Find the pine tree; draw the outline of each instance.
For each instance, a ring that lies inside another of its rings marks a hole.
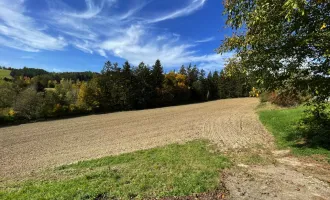
[[[153,81],[150,70],[142,61],[134,71],[134,76],[136,79],[134,86],[135,90],[135,103],[137,107],[137,108],[142,109],[147,107],[151,100],[153,92],[152,81]]]
[[[131,67],[128,61],[126,61],[123,66],[123,72],[125,76],[127,76],[131,74]]]
[[[158,60],[155,62],[155,66],[154,64],[152,68],[152,72],[151,74],[153,78],[153,83],[155,88],[162,88],[163,83],[164,79],[163,68],[161,64],[160,60]]]
[[[182,65],[179,72],[180,74],[188,76],[187,75],[187,70],[186,70],[184,65]]]

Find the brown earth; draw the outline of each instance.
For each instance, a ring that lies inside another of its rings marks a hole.
[[[252,98],[238,99],[222,100],[198,104],[137,111],[123,112],[99,115],[95,115],[69,119],[27,124],[16,126],[0,128],[0,180],[13,180],[34,174],[33,172],[60,165],[72,163],[78,161],[112,155],[160,146],[178,142],[179,143],[197,139],[207,139],[218,145],[220,150],[227,155],[246,149],[260,147],[269,151],[274,150],[273,138],[265,129],[259,121],[254,108],[259,104],[258,99]],[[239,165],[227,171],[223,183],[228,191],[226,198],[239,199],[328,199],[330,192],[329,184],[320,180],[313,174],[304,174],[305,170],[298,172],[297,167],[283,162],[288,160],[286,153],[276,153],[270,155],[259,153],[274,159],[276,163],[256,166],[239,164],[239,160],[234,162]],[[215,196],[222,198],[221,193],[215,192]],[[206,194],[199,197],[213,198]]]
[[[0,128],[0,177],[9,177],[23,174],[43,168],[60,165],[93,158],[150,148],[178,142],[183,142],[200,138],[209,139],[220,145],[222,149],[245,147],[255,144],[267,144],[271,139],[255,115],[254,108],[258,103],[258,99],[249,98],[245,99],[223,100],[205,103],[156,109],[115,113],[44,122],[34,123],[4,128]]]

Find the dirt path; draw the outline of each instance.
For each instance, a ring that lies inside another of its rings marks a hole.
[[[183,142],[200,138],[209,139],[220,145],[223,150],[228,148],[245,147],[256,144],[268,144],[271,139],[258,120],[254,110],[259,100],[253,98],[224,100],[205,103],[156,109],[139,111],[124,112],[101,115],[97,115],[61,120],[28,124],[4,128],[0,128],[0,177],[12,177],[48,167],[71,163],[76,161],[150,148],[177,142]]]
[[[0,181],[14,179],[33,174],[33,172],[47,168],[78,161],[150,148],[178,142],[180,143],[197,139],[208,139],[217,144],[224,153],[240,152],[244,149],[253,149],[257,146],[270,151],[274,149],[273,137],[267,132],[259,121],[254,108],[259,104],[258,99],[251,98],[231,99],[198,104],[139,111],[124,112],[83,117],[0,128]],[[257,166],[239,165],[229,171],[223,183],[228,190],[232,199],[330,199],[330,189],[329,184],[304,171],[297,170],[297,166],[290,166],[286,163],[297,163],[284,156],[275,159],[276,155],[266,155],[279,161],[277,163]],[[330,169],[325,169],[325,173],[330,172]],[[316,166],[310,166],[313,171]]]

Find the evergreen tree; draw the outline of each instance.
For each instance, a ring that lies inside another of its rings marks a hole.
[[[135,104],[139,110],[140,109],[147,108],[151,100],[153,92],[153,85],[152,87],[153,77],[151,76],[151,72],[149,68],[142,62],[141,62],[138,67],[134,70],[135,82],[135,89],[134,93]]]
[[[219,74],[216,70],[213,74],[212,79],[212,83],[211,92],[213,99],[218,99],[219,97],[218,89],[219,83]]]
[[[155,63],[155,65],[153,65],[151,74],[153,78],[153,83],[155,88],[160,88],[158,89],[162,88],[163,83],[164,79],[163,68],[161,64],[160,60],[157,60]]]
[[[123,66],[123,72],[125,76],[130,76],[131,74],[131,67],[128,61],[126,61]]]
[[[186,70],[184,65],[182,65],[179,72],[181,74],[187,76],[187,70]]]
[[[135,80],[131,70],[131,67],[128,61],[126,61],[123,66],[122,73],[122,78],[121,76],[122,82],[122,95],[123,95],[121,99],[122,99],[124,108],[126,111],[126,109],[128,110],[133,108],[134,96],[134,90],[133,85]]]

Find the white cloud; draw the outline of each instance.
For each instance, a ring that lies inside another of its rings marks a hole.
[[[199,40],[194,41],[197,43],[204,43],[209,42],[215,40],[215,37],[211,37],[203,39]]]
[[[106,52],[102,49],[98,49],[97,52],[102,56],[106,58],[107,58],[107,56]]]
[[[26,51],[36,52],[40,50],[60,50],[64,48],[67,44],[65,40],[61,37],[57,36],[52,36],[43,32],[44,27],[38,26],[34,19],[28,16],[24,15],[25,9],[23,5],[24,1],[22,0],[15,0],[11,1],[5,0],[0,1],[0,20],[2,21],[0,24],[0,34],[5,37],[0,38],[2,45]]]
[[[159,17],[154,18],[146,21],[149,23],[154,23],[170,19],[173,19],[179,17],[188,15],[203,7],[204,3],[205,5],[206,0],[191,0],[186,7],[167,13]]]
[[[192,49],[195,45],[187,44],[179,44],[175,41],[177,36],[172,36],[172,41],[170,37],[163,41],[164,36],[163,35],[152,38],[148,37],[148,33],[144,31],[144,27],[140,25],[138,26],[134,25],[124,31],[125,34],[117,38],[110,39],[102,44],[100,48],[110,52],[114,55],[121,58],[128,60],[133,64],[136,65],[142,61],[147,64],[152,65],[158,58],[166,66],[179,66],[183,64],[190,63],[200,63],[205,69],[218,68],[222,67],[227,59],[233,55],[233,53],[229,53],[221,55],[215,53],[207,55],[198,56]],[[148,40],[144,40],[144,38],[148,38]]]
[[[104,1],[100,1],[100,4],[96,4],[93,0],[85,0],[87,9],[83,12],[67,13],[67,15],[74,17],[86,19],[89,19],[94,17],[98,15],[102,10],[104,6]]]
[[[24,7],[24,0],[12,0],[15,2],[10,4],[8,0],[0,0],[0,18],[3,22],[0,21],[0,44],[6,46],[26,51],[37,52],[41,50],[61,50],[69,45],[89,54],[97,54],[106,58],[109,54],[129,61],[135,65],[142,61],[152,66],[156,59],[160,59],[164,66],[173,67],[177,67],[189,63],[196,63],[206,69],[219,68],[223,66],[225,59],[231,56],[232,54],[217,55],[216,53],[201,55],[201,53],[195,51],[196,43],[209,42],[215,39],[213,37],[207,38],[193,42],[187,42],[179,34],[171,32],[165,29],[157,29],[156,23],[162,21],[189,15],[202,8],[207,0],[186,0],[186,6],[177,10],[173,10],[156,17],[152,14],[146,15],[142,15],[144,7],[153,2],[153,0],[129,0],[125,1],[125,9],[117,9],[122,2],[118,0],[85,0],[85,8],[80,10],[75,9],[71,7],[63,1],[59,0],[56,1],[48,0],[49,9],[42,13],[43,19],[39,20],[28,16],[28,13]],[[158,11],[154,13],[161,13],[161,10]],[[41,26],[40,21],[44,22]]]

